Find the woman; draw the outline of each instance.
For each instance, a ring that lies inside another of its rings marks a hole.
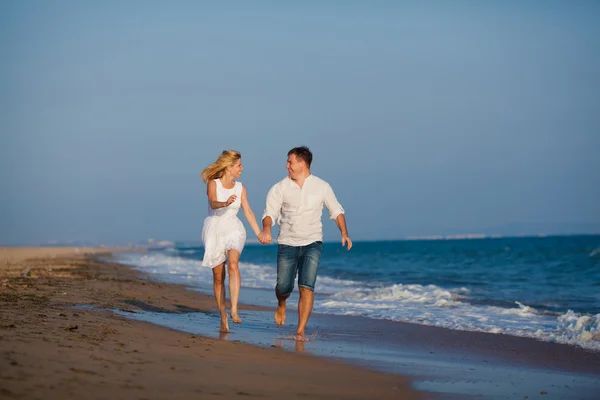
[[[225,304],[225,263],[229,274],[229,287],[231,303],[231,315],[233,322],[238,323],[242,322],[238,314],[238,303],[240,287],[239,257],[243,249],[246,237],[246,232],[242,223],[237,216],[240,206],[247,220],[255,234],[259,236],[260,230],[253,212],[248,202],[246,189],[241,183],[236,181],[240,176],[243,170],[240,152],[224,150],[215,162],[202,171],[201,177],[207,185],[207,194],[209,202],[209,216],[205,219],[202,236],[205,251],[202,266],[212,268],[214,293],[221,316],[220,332],[229,332],[228,319]]]

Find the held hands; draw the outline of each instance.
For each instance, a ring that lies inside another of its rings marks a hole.
[[[261,231],[258,236],[258,238],[259,242],[263,244],[267,244],[271,243],[272,237],[271,239],[271,234],[264,231]]]
[[[236,201],[237,197],[236,195],[231,195],[227,200],[225,203],[226,203],[225,207],[229,206],[230,205]]]
[[[352,247],[352,241],[348,235],[342,235],[341,242],[343,247],[344,246],[345,246],[347,242],[347,250],[350,250]]]

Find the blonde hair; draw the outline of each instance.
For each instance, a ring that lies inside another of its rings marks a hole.
[[[225,171],[228,167],[232,167],[241,157],[241,153],[237,151],[233,150],[224,150],[215,162],[210,165],[201,172],[201,176],[202,180],[206,183],[210,180],[220,178],[224,175]]]

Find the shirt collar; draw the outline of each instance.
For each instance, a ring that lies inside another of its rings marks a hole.
[[[296,187],[300,188],[298,184],[287,175],[286,177],[288,182],[291,184],[295,185]],[[312,172],[310,175],[305,178],[304,184],[312,180],[313,176]]]
[[[311,173],[310,175],[305,178],[305,181],[310,180],[315,176]],[[286,175],[287,180],[291,182],[295,182],[294,183],[296,182],[292,180],[289,175]]]

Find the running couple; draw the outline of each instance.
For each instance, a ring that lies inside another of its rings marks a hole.
[[[231,317],[234,323],[242,322],[238,313],[240,285],[239,259],[245,243],[246,232],[242,223],[236,216],[241,206],[248,222],[260,242],[267,245],[272,241],[271,228],[277,221],[280,226],[278,241],[276,294],[278,305],[274,318],[278,325],[284,325],[286,317],[286,302],[294,287],[294,281],[297,275],[300,294],[298,305],[298,324],[295,339],[306,342],[305,329],[314,304],[314,290],[322,248],[322,210],[324,204],[341,232],[341,242],[350,250],[352,242],[348,234],[344,212],[329,183],[311,174],[312,153],[306,146],[294,148],[288,152],[287,165],[288,176],[271,187],[267,196],[265,209],[262,219],[263,229],[260,229],[249,203],[246,189],[238,180],[243,170],[240,153],[236,151],[224,151],[213,164],[202,171],[201,176],[207,187],[209,206],[209,216],[205,219],[202,235],[205,251],[202,266],[212,268],[214,293],[221,316],[220,332],[229,332],[228,319],[225,303],[225,284],[226,269],[229,274],[229,286],[231,305]]]

